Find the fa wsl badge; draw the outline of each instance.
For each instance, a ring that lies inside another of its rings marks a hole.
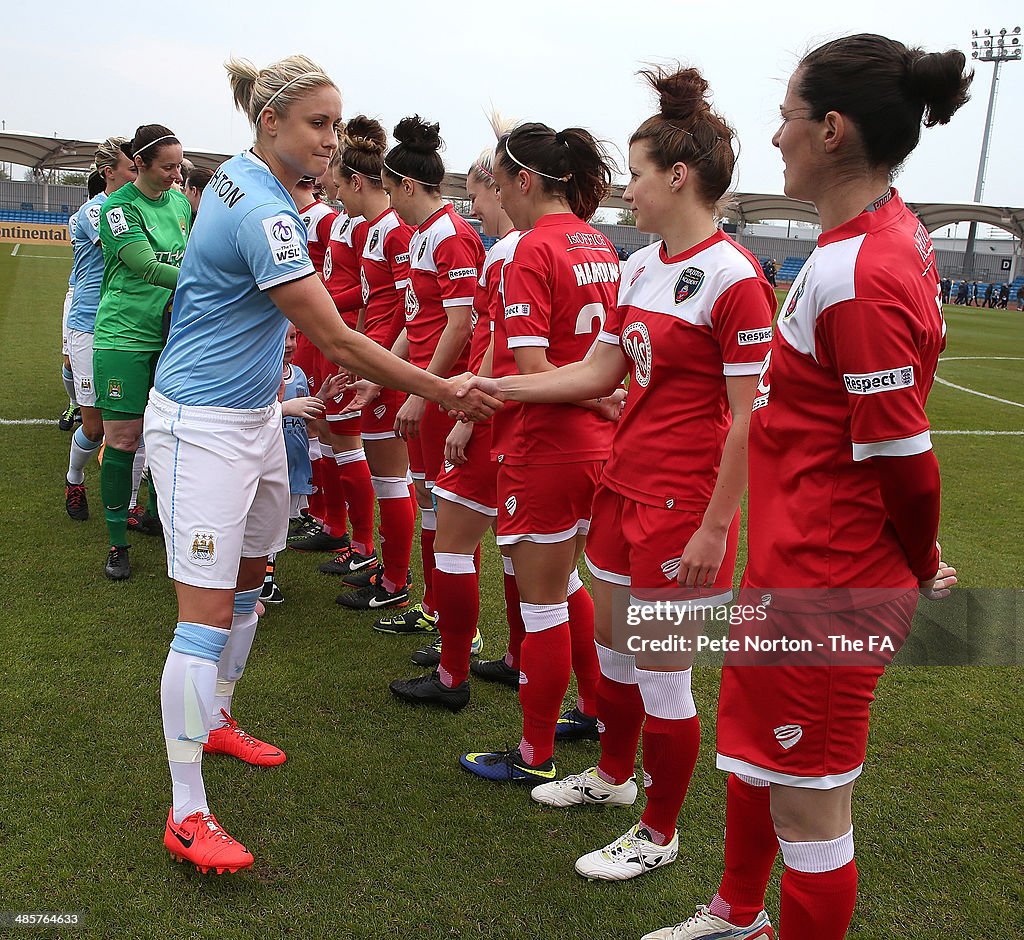
[[[705,277],[703,270],[695,267],[687,267],[681,273],[675,286],[674,299],[677,305],[681,304],[696,294],[702,285]]]

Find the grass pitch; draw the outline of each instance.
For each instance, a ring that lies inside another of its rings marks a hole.
[[[510,746],[518,739],[517,704],[510,691],[477,683],[471,707],[454,716],[410,709],[391,699],[386,682],[416,671],[407,658],[417,642],[373,633],[370,617],[344,612],[332,603],[338,583],[315,572],[316,557],[284,552],[278,571],[286,602],[265,617],[234,707],[245,728],[286,748],[290,759],[281,768],[259,771],[222,757],[204,763],[213,810],[257,857],[252,873],[213,879],[172,863],[160,843],[169,796],[157,687],[176,613],[160,541],[138,537],[133,547],[134,578],[127,584],[110,584],[101,575],[106,548],[95,466],[87,471],[94,516],[84,524],[71,523],[62,509],[62,487],[69,437],[52,426],[0,425],[3,590],[0,635],[0,911],[81,911],[80,937],[234,937],[629,938],[684,917],[714,892],[721,870],[725,778],[712,767],[717,672],[698,667],[694,683],[706,741],[683,814],[680,860],[668,869],[626,884],[588,884],[573,874],[573,860],[626,831],[634,811],[554,812],[532,805],[526,792],[479,782],[456,767],[460,751]],[[1021,883],[1021,669],[1005,668],[892,668],[880,685],[866,772],[858,785],[855,811],[861,891],[850,938],[1020,937]],[[1019,435],[936,434],[944,484],[942,545],[968,587],[1018,588],[1024,454]],[[66,403],[59,379],[59,316],[70,263],[65,250],[22,246],[17,258],[0,247],[0,419],[56,418]],[[949,349],[938,375],[962,389],[936,384],[929,408],[936,431],[1022,431],[1024,314],[949,307]],[[482,627],[492,656],[505,648],[500,568],[490,543],[482,586]],[[597,746],[569,745],[555,752],[560,772],[578,771],[596,762]],[[0,926],[14,937],[31,931]]]

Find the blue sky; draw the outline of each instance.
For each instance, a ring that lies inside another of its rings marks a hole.
[[[715,106],[737,128],[742,147],[736,189],[751,192],[781,192],[782,164],[770,143],[786,81],[802,52],[825,39],[856,31],[880,32],[927,49],[969,48],[972,28],[1024,25],[1024,10],[1013,19],[1013,4],[988,0],[897,3],[865,0],[839,8],[822,2],[772,3],[735,0],[729,4],[650,0],[637,4],[599,0],[522,0],[514,4],[391,2],[384,4],[252,0],[244,4],[141,4],[103,10],[104,20],[80,5],[60,0],[47,4],[45,23],[27,12],[10,13],[0,45],[6,75],[26,78],[5,88],[0,114],[7,130],[95,139],[155,121],[172,127],[189,147],[235,153],[250,143],[248,124],[233,108],[222,63],[232,53],[263,65],[292,52],[304,52],[322,65],[342,88],[347,116],[365,110],[390,126],[414,111],[441,122],[449,168],[460,172],[492,138],[484,112],[491,103],[507,114],[560,127],[581,124],[624,150],[629,134],[653,109],[653,100],[634,73],[646,62],[682,61],[701,68],[712,85]],[[973,196],[992,65],[978,65],[973,99],[947,127],[927,130],[896,184],[907,198],[919,201],[969,201]],[[984,202],[999,205],[1024,205],[1024,121],[1024,61],[1003,66]]]

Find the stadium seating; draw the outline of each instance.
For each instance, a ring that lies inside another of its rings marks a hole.
[[[806,259],[801,257],[793,256],[788,256],[779,267],[776,278],[778,282],[792,282],[800,272]]]
[[[64,213],[56,212],[45,212],[22,208],[21,210],[0,209],[0,221],[30,223],[67,224],[69,215]],[[31,207],[32,203],[26,203],[22,205]]]

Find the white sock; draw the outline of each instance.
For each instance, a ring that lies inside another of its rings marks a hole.
[[[235,683],[242,675],[253,644],[258,618],[254,612],[233,617],[228,639],[217,665],[217,674],[214,703],[211,718],[211,728],[218,728],[226,724],[221,711],[231,714],[231,705]]]
[[[175,639],[169,652],[162,675],[160,692],[163,727],[172,785],[173,819],[178,823],[194,812],[209,812],[201,769],[203,743],[207,740],[217,675],[217,664],[210,658],[211,653],[190,645],[193,652],[183,652],[173,647],[180,642],[177,629]],[[211,650],[217,653],[216,646],[226,640],[228,631],[204,625],[187,624],[194,632],[199,631],[211,642]]]
[[[93,442],[87,438],[80,425],[73,434],[70,452],[69,467],[67,474],[67,482],[73,485],[83,484],[85,478],[84,469],[90,459],[97,451],[103,439]]]
[[[145,449],[144,442],[140,439],[139,446],[135,454],[132,472],[132,488],[131,499],[129,505],[129,509],[134,509],[137,505],[137,498],[145,467]]]
[[[77,406],[76,390],[75,383],[72,371],[66,366],[62,366],[62,381],[69,399],[70,406]]]

